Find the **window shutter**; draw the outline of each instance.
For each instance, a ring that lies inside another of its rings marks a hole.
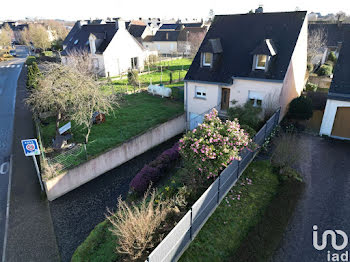
[[[256,69],[256,65],[257,55],[254,55],[253,57],[252,70],[253,71]]]

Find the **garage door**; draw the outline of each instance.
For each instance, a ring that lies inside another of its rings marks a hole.
[[[337,110],[336,116],[333,124],[332,135],[333,136],[341,137],[346,138],[350,138],[350,107],[338,107]]]

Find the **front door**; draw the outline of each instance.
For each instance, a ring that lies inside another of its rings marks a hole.
[[[221,110],[227,110],[229,107],[230,91],[230,89],[226,88],[222,88],[221,105]]]
[[[334,136],[346,138],[350,138],[350,107],[338,107],[333,125],[332,131],[331,135]]]

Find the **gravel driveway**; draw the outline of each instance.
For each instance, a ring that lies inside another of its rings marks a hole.
[[[292,219],[285,232],[283,240],[271,261],[276,262],[286,261],[291,262],[310,261],[327,261],[327,251],[337,252],[332,248],[329,237],[327,248],[321,251],[316,250],[313,246],[312,237],[314,224],[318,226],[319,244],[321,244],[321,236],[324,231],[328,229],[333,230],[343,230],[350,236],[350,142],[331,140],[306,135],[302,135],[301,141],[304,146],[304,155],[300,166],[300,170],[305,178],[306,186],[305,190],[297,206]],[[342,251],[337,251],[338,253],[350,250],[350,245]],[[338,244],[343,243],[340,236]]]
[[[143,166],[153,160],[165,150],[172,146],[180,137],[178,136],[152,149],[137,157],[93,180],[73,191],[51,202],[50,207],[53,222],[62,261],[70,261],[75,250],[86,238],[94,227],[105,219],[106,209],[116,209],[118,195],[126,196],[129,188],[129,184],[132,179]]]

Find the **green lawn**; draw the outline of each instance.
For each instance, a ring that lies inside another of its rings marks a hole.
[[[174,59],[176,60],[158,62],[156,65],[159,66],[161,65],[166,67],[170,70],[174,71],[175,70],[188,70],[193,60],[188,58],[183,58],[179,59]]]
[[[182,102],[150,95],[146,93],[138,93],[135,94],[124,96],[119,108],[116,108],[113,114],[106,116],[106,122],[102,124],[93,126],[91,132],[87,146],[87,153],[89,158],[96,156],[118,145],[135,136],[140,134],[157,125],[166,121],[179,114],[183,113],[183,104]],[[49,146],[52,139],[55,135],[55,126],[54,119],[51,119],[50,123],[45,126],[41,126],[42,137],[45,148]],[[72,131],[75,142],[82,143],[84,140],[85,131],[72,123]]]
[[[240,245],[245,238],[251,228],[257,224],[271,201],[274,197],[278,190],[279,183],[277,175],[273,171],[271,164],[267,161],[252,162],[240,179],[227,195],[220,205],[204,226],[179,261],[189,261],[193,262],[198,261],[202,262],[207,261],[231,261],[230,257]],[[252,179],[252,184],[248,185],[246,178]],[[238,200],[238,195],[240,195],[240,200]]]
[[[226,261],[240,245],[251,228],[256,225],[278,190],[279,182],[277,176],[273,171],[269,161],[252,162],[240,179],[237,184],[226,197],[214,213],[191,244],[180,260],[185,261]],[[106,220],[96,226],[85,241],[78,247],[73,256],[72,261],[76,262],[85,261],[96,261],[107,262],[118,261],[118,256],[115,252],[117,238],[109,231],[110,225]],[[231,200],[232,196],[236,198],[239,193],[241,195],[240,200]],[[251,185],[248,184],[247,178],[252,180]],[[243,181],[245,185],[242,185]]]

